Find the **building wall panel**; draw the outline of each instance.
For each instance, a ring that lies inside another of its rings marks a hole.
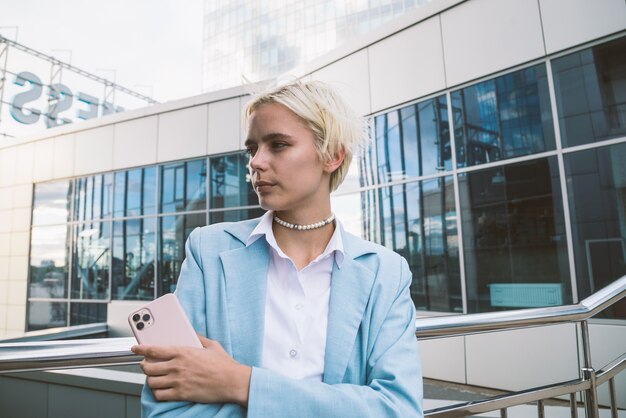
[[[626,29],[626,1],[620,0],[539,0],[547,53],[552,53],[598,38]]]
[[[545,54],[538,6],[536,2],[525,0],[473,0],[461,4],[441,14],[441,20],[447,82],[449,87],[541,57]]]
[[[8,148],[0,149],[0,187],[9,186],[13,186],[16,182],[17,154],[17,147],[10,147]]]
[[[579,371],[577,352],[576,332],[573,324],[552,326],[466,336],[467,379],[468,384],[508,390],[520,390],[547,384],[546,378],[549,376],[550,381],[555,382],[570,380],[578,377]]]
[[[46,181],[51,179],[53,175],[53,166],[54,144],[53,139],[49,138],[44,140],[38,141],[34,144],[35,149],[34,154],[33,182],[39,182]]]
[[[69,134],[54,138],[53,172],[53,178],[60,178],[69,177],[74,175],[75,153],[75,134]]]
[[[113,125],[108,125],[94,129],[77,133],[75,138],[74,175],[82,175],[107,171],[112,170],[113,150]]]
[[[157,150],[158,120],[157,116],[150,116],[116,124],[114,128],[113,163],[113,168],[118,169],[153,164],[157,162]]]
[[[370,84],[368,66],[368,51],[364,49],[346,57],[323,68],[313,73],[310,79],[322,81],[329,84],[334,87],[341,96],[345,99],[355,112],[361,115],[367,115],[371,113]]]
[[[599,370],[618,357],[626,351],[626,326],[619,323],[613,324],[590,324],[589,328],[592,362],[594,369]],[[615,385],[618,402],[618,408],[626,409],[626,396],[621,396],[618,394],[626,394],[626,373],[622,372],[615,379]],[[599,403],[603,405],[609,405],[610,400],[607,383],[598,388]]]
[[[424,377],[441,380],[460,383],[465,383],[465,350],[464,337],[455,337],[432,340],[427,340],[419,341],[423,373]]]
[[[157,161],[162,162],[205,155],[207,152],[207,105],[202,105],[166,113],[158,116],[158,142]]]
[[[215,102],[208,105],[208,138],[207,146],[208,154],[215,154],[235,151],[239,149],[239,145],[242,127],[241,109],[239,97],[232,99]]]
[[[371,82],[371,99],[372,113],[383,109],[430,94],[445,87],[445,78],[439,16],[435,16],[373,45],[368,48],[369,58],[369,67]]]

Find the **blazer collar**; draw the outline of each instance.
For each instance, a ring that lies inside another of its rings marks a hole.
[[[245,244],[250,234],[260,220],[257,219],[230,224],[224,230],[242,243],[242,247],[220,253],[226,284],[226,295],[229,308],[229,320],[234,358],[242,363],[254,366],[261,366],[264,328],[264,316],[267,272],[269,265],[269,249],[265,239],[259,239],[246,248]],[[375,278],[375,273],[356,260],[360,257],[373,252],[372,247],[363,240],[347,232],[340,226],[344,246],[345,258],[341,269],[335,262],[332,274],[324,373],[324,383],[341,383],[356,341],[357,333],[367,305]]]

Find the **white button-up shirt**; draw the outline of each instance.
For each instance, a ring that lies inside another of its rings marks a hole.
[[[324,252],[299,272],[294,263],[280,248],[277,244],[272,230],[273,212],[268,210],[248,239],[247,246],[264,236],[270,247],[270,256],[267,282],[262,367],[292,378],[322,381],[323,376],[331,280],[334,262],[340,267],[345,256],[338,224]]]

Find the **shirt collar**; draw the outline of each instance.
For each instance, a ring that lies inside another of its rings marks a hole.
[[[272,230],[274,211],[268,211],[261,217],[260,221],[247,239],[246,246],[249,246],[264,235],[268,244],[282,257],[287,258],[278,245]],[[336,224],[334,232],[324,251],[317,259],[326,255],[334,253],[335,261],[340,269],[342,265],[345,257],[343,242],[340,230],[342,229],[339,219],[335,219]]]

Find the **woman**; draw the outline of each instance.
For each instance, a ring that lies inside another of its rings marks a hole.
[[[186,254],[176,292],[201,339],[204,349],[147,346],[134,346],[134,352],[146,357],[141,366],[148,377],[142,397],[143,416],[264,417],[422,417],[421,370],[414,323],[415,310],[408,291],[412,278],[405,260],[392,251],[346,233],[331,212],[330,194],[344,180],[353,154],[365,138],[363,124],[331,89],[319,82],[295,82],[254,97],[245,110],[251,180],[262,207],[268,211],[261,219],[213,225],[192,231],[186,246]]]

